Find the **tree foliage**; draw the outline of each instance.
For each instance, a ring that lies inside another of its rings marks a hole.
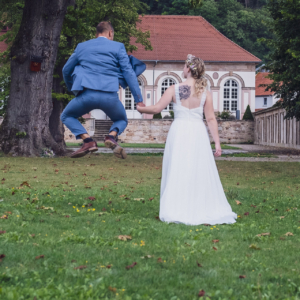
[[[272,50],[269,56],[269,60],[266,66],[270,73],[269,77],[274,82],[267,86],[267,90],[274,91],[277,98],[282,99],[281,106],[287,110],[286,118],[289,119],[294,117],[298,120],[300,120],[300,0],[269,0],[268,6],[272,19],[268,24],[270,29],[274,35],[274,39],[264,39],[265,42]]]

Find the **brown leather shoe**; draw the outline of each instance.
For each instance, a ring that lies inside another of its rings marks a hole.
[[[78,150],[74,152],[69,156],[72,158],[77,158],[82,157],[91,152],[96,152],[98,149],[97,143],[94,141],[87,143],[83,143],[83,146]]]
[[[119,158],[125,159],[127,156],[126,152],[125,151],[117,142],[112,136],[107,135],[105,138],[104,142],[106,147],[112,149],[115,156]]]

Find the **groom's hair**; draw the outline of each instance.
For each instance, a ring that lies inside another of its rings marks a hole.
[[[114,33],[114,29],[112,25],[109,21],[103,21],[99,23],[96,28],[97,28],[97,33],[99,34],[112,30]]]

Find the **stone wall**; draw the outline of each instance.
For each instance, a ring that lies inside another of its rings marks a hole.
[[[283,108],[271,107],[254,113],[255,123],[255,132],[254,143],[260,145],[283,147],[295,149],[300,149],[300,121],[298,121],[294,118],[289,120],[285,119],[286,112]]]
[[[165,143],[169,129],[173,121],[168,119],[158,120],[154,119],[150,120],[142,120],[130,119],[127,127],[123,134],[119,137],[122,142],[131,143]],[[232,121],[218,120],[218,126],[220,139],[221,143],[237,143],[254,142],[254,121],[244,121],[234,120]],[[213,140],[210,134],[211,143]]]

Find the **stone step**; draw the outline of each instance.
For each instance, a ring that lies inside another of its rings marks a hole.
[[[93,138],[98,142],[99,142],[103,143],[104,141],[105,136],[108,134],[110,128],[113,123],[111,120],[95,120],[95,130]]]

